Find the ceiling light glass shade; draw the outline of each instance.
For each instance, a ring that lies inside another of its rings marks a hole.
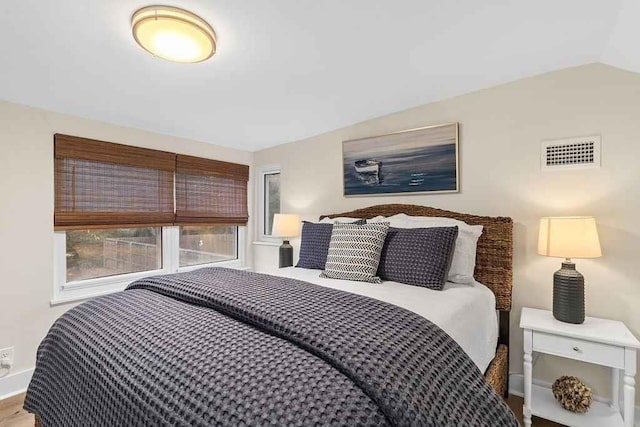
[[[165,6],[150,6],[137,10],[132,17],[132,30],[134,38],[139,45],[147,51],[154,55],[171,61],[183,63],[192,63],[201,62],[213,56],[216,50],[216,41],[214,29],[201,18],[183,9]]]

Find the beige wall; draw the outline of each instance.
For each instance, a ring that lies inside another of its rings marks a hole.
[[[396,202],[422,204],[461,212],[512,217],[515,222],[515,267],[511,332],[511,372],[522,372],[522,337],[518,325],[521,306],[551,308],[552,273],[560,267],[560,259],[542,257],[536,254],[537,227],[540,216],[588,214],[597,217],[604,256],[593,260],[577,260],[577,268],[587,277],[587,315],[623,320],[640,337],[640,170],[640,75],[596,64],[546,74],[382,117],[298,142],[282,145],[255,153],[253,165],[280,164],[282,168],[282,210],[287,213],[300,213],[306,219],[316,219],[319,214],[345,211],[374,204]],[[342,193],[341,141],[429,125],[456,121],[460,123],[460,160],[461,190],[459,194],[345,198]],[[602,134],[602,169],[541,172],[539,162],[541,140],[584,135]],[[595,386],[599,394],[608,395],[606,369],[594,368],[587,373],[580,364],[543,356],[534,369],[534,375],[550,381],[565,373],[576,373]],[[277,266],[277,247],[254,246],[255,266],[257,270]]]
[[[37,346],[54,320],[73,304],[67,304],[50,307],[53,285],[53,208],[54,204],[53,183],[53,133],[62,133],[240,163],[251,164],[252,154],[248,152],[92,121],[31,108],[0,101],[0,243],[0,272],[1,276],[0,293],[0,348],[15,346],[15,362],[12,373],[34,367]]]

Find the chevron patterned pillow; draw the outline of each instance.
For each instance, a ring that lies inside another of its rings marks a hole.
[[[333,225],[337,221],[329,222],[333,220],[327,219],[327,222],[313,223],[305,221],[303,223],[301,235],[301,241],[298,264],[295,267],[324,270],[332,233]],[[348,223],[355,224],[364,224],[367,222],[363,219],[358,219]]]
[[[320,277],[377,283],[381,283],[381,279],[376,276],[381,253],[390,223],[378,223],[361,225],[336,223],[333,228],[325,268]]]

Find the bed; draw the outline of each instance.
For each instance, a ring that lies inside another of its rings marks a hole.
[[[481,216],[444,210],[426,206],[403,204],[383,204],[346,212],[323,215],[319,218],[327,218],[350,217],[367,219],[379,216],[388,217],[402,213],[413,216],[442,217],[457,219],[471,225],[481,225],[485,228],[478,241],[474,278],[492,291],[495,296],[495,305],[498,315],[499,335],[494,357],[485,372],[485,377],[487,381],[498,393],[506,398],[508,394],[509,348],[510,313],[512,301],[513,259],[513,220],[508,217],[497,217]]]
[[[122,292],[96,298],[67,311],[53,326],[39,347],[36,368],[25,402],[25,408],[36,415],[36,425],[269,425],[517,425],[516,419],[501,398],[506,382],[508,319],[511,289],[511,220],[504,218],[477,217],[407,205],[384,205],[334,216],[370,217],[403,212],[413,215],[448,216],[484,225],[484,232],[478,243],[475,290],[500,311],[498,347],[488,351],[458,335],[464,349],[450,335],[457,335],[422,317],[407,300],[394,305],[366,294],[303,282],[305,272],[288,273],[296,277],[283,277],[219,268],[141,279]]]
[[[294,267],[288,267],[268,272],[273,275],[296,279],[326,287],[361,295],[390,303],[411,311],[431,321],[440,327],[458,343],[481,371],[485,372],[495,356],[498,337],[498,324],[495,306],[495,296],[487,287],[477,282],[466,284],[447,283],[442,291],[438,291],[391,281],[387,281],[375,286],[363,282],[325,278],[319,277],[317,270]]]

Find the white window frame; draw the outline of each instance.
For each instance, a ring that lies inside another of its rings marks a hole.
[[[257,238],[258,242],[269,243],[280,245],[282,239],[273,237],[270,235],[265,234],[264,225],[265,227],[265,204],[266,200],[265,187],[265,175],[280,174],[280,178],[282,177],[281,172],[281,167],[278,165],[267,165],[258,169],[256,180],[257,189],[256,193],[258,196],[257,211],[258,224],[256,228],[257,232]]]
[[[167,226],[161,227],[162,245],[162,268],[153,270],[87,279],[78,281],[66,282],[66,231],[54,231],[54,286],[51,304],[54,305],[81,300],[120,291],[132,282],[139,279],[156,275],[190,271],[207,267],[224,267],[240,269],[247,269],[246,264],[246,226],[238,226],[236,239],[237,249],[237,259],[211,263],[201,264],[185,267],[179,267],[179,226]]]

